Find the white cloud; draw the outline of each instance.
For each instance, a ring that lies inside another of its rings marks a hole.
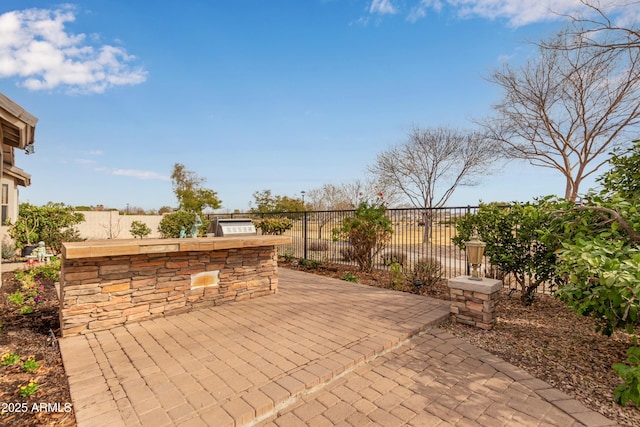
[[[464,18],[476,17],[492,19],[506,19],[511,26],[517,27],[539,22],[563,19],[567,15],[573,15],[577,13],[589,14],[594,11],[586,7],[581,0],[441,0],[420,0],[420,4],[433,8],[442,7],[441,3],[446,2],[447,5],[456,10],[457,15]],[[640,11],[640,2],[620,1],[607,0],[609,1],[593,1],[592,3],[599,6],[605,13],[621,16],[637,16]],[[433,6],[428,3],[434,2]]]
[[[157,180],[168,181],[171,179],[167,176],[161,175],[156,172],[132,169],[112,169],[110,170],[104,170],[107,172],[114,175],[131,177],[144,180]]]
[[[441,0],[420,0],[418,4],[413,7],[406,19],[410,22],[415,22],[425,17],[426,17],[428,9],[432,9],[437,12],[441,11],[443,5]]]
[[[147,73],[143,68],[129,65],[135,58],[120,46],[89,44],[86,39],[96,40],[94,34],[87,38],[85,34],[72,34],[65,29],[65,24],[75,21],[75,16],[72,8],[67,7],[60,9],[31,9],[8,12],[0,15],[0,78],[18,77],[21,85],[31,90],[47,90],[62,88],[68,92],[91,93],[102,93],[112,86],[140,84],[146,80]]]
[[[593,14],[593,10],[586,7],[581,0],[409,0],[403,4],[403,8],[392,4],[391,0],[372,0],[368,9],[368,15],[405,14],[407,21],[414,23],[426,17],[431,9],[440,14],[445,8],[455,15],[461,18],[472,18],[476,17],[494,20],[500,19],[505,20],[513,27],[517,27],[539,22],[550,21],[564,19],[566,15],[575,15],[576,13]],[[616,22],[625,24],[638,22],[636,18],[640,16],[640,2],[628,0],[592,0],[593,4],[597,5],[606,13],[616,18]],[[367,23],[366,18],[362,18],[356,23]]]
[[[384,15],[389,14],[393,14],[397,13],[397,9],[393,5],[390,0],[373,0],[371,4],[369,9],[369,13],[374,14]]]

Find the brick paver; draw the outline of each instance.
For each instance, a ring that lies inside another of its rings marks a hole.
[[[281,269],[278,294],[124,326],[91,334],[60,339],[60,346],[79,426],[248,425],[280,426],[451,425],[508,425],[607,426],[612,422],[523,371],[437,328],[437,324],[448,317],[449,303],[409,294],[395,292],[288,270]]]

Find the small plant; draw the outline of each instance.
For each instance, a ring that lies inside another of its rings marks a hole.
[[[355,259],[359,266],[360,270],[370,272],[373,270],[374,260],[380,252],[384,249],[391,238],[393,230],[391,221],[387,215],[385,202],[382,193],[379,193],[376,201],[364,201],[360,202],[353,215],[344,219],[340,228],[336,228],[332,230],[333,237],[334,241],[344,241],[349,242],[351,247],[354,249]]]
[[[413,267],[414,282],[419,282],[423,286],[434,286],[442,280],[443,274],[442,264],[437,259],[431,258],[425,258],[427,259],[422,259],[416,262]]]
[[[23,368],[25,372],[32,372],[38,369],[40,366],[39,362],[36,361],[34,356],[29,356],[26,361],[23,362]]]
[[[2,355],[0,359],[0,365],[5,366],[13,365],[13,364],[17,363],[20,359],[20,355],[16,353],[10,352]]]
[[[2,241],[1,246],[1,253],[2,259],[7,259],[7,260],[11,259],[16,256],[16,249],[14,243],[8,239],[4,238]]]
[[[142,239],[142,238],[146,237],[151,234],[151,230],[144,222],[138,221],[132,221],[130,229],[130,234],[136,238],[138,237]]]
[[[24,304],[24,298],[23,294],[19,291],[16,291],[8,296],[8,301],[16,305],[20,305]]]
[[[312,260],[303,258],[299,260],[299,265],[309,269],[317,269],[321,264],[321,262],[316,260]]]
[[[28,397],[34,394],[39,388],[39,384],[33,379],[31,379],[27,385],[22,385],[18,386],[18,391],[21,397]]]
[[[614,364],[613,368],[624,381],[623,383],[616,388],[614,395],[615,401],[623,406],[629,401],[633,402],[636,406],[640,406],[640,347],[633,346],[627,350],[627,361],[631,364],[618,363]]]
[[[295,252],[293,249],[289,248],[287,248],[281,256],[284,260],[288,262],[292,262],[295,258]]]
[[[388,266],[391,273],[391,285],[392,289],[397,290],[404,290],[407,281],[407,277],[403,267],[399,262],[395,262]]]
[[[40,295],[44,290],[44,286],[41,277],[52,277],[55,267],[47,267],[46,265],[30,269],[26,271],[16,272],[15,278],[21,285],[19,290],[9,295],[8,300],[14,304],[20,307],[19,311],[22,315],[34,313],[34,307],[42,303],[45,299]]]
[[[358,277],[355,275],[351,273],[347,273],[343,275],[341,279],[345,281],[356,283],[360,282],[359,281]]]
[[[32,314],[34,311],[34,309],[30,306],[26,305],[21,307],[19,313],[22,315]]]
[[[50,282],[58,282],[61,267],[61,263],[60,259],[52,258],[50,262],[46,264],[40,265],[33,268],[33,273],[34,277],[43,279]]]

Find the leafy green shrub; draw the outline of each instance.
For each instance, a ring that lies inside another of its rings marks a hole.
[[[163,238],[179,238],[182,230],[189,234],[195,222],[195,213],[182,210],[164,215],[158,226],[158,230],[162,237]],[[206,227],[208,227],[207,223]]]
[[[465,243],[470,239],[473,229],[477,230],[481,240],[486,243],[485,254],[492,266],[497,266],[505,275],[511,274],[522,291],[521,299],[524,305],[529,305],[533,302],[537,288],[544,284],[555,285],[561,283],[561,277],[556,275],[556,242],[552,241],[552,236],[548,231],[554,218],[552,212],[554,204],[547,198],[535,203],[514,203],[508,207],[500,204],[482,204],[476,214],[466,215],[458,219],[456,223],[457,235],[451,240],[461,249],[465,250]]]
[[[151,234],[151,229],[143,222],[139,221],[135,220],[137,221],[132,221],[130,229],[130,234],[136,238],[138,237],[142,239],[142,238],[146,237]]]
[[[367,201],[360,202],[353,215],[344,219],[341,227],[332,230],[334,241],[343,240],[349,242],[354,252],[355,259],[358,264],[361,271],[366,271],[370,272],[373,270],[374,260],[379,253],[384,249],[391,238],[393,231],[391,220],[386,216],[386,207],[381,193],[377,201],[371,203]]]
[[[261,230],[263,235],[281,235],[285,232],[293,227],[293,221],[288,218],[263,218],[255,223],[256,228]]]
[[[322,264],[320,261],[302,258],[298,261],[299,265],[304,267],[308,269],[318,269],[318,267]]]
[[[284,260],[288,262],[292,262],[295,258],[295,252],[292,248],[288,248],[286,249],[285,249],[283,254],[281,255],[280,255]]]
[[[614,393],[614,400],[618,403],[624,406],[629,401],[631,401],[637,405],[640,403],[640,348],[633,346],[627,350],[627,360],[629,364],[619,363],[614,364],[613,368],[624,381],[623,383],[617,387]]]
[[[359,281],[358,277],[355,275],[351,273],[347,273],[343,275],[341,279],[345,281],[356,283],[360,282]]]
[[[59,281],[60,272],[61,266],[61,260],[56,258],[52,258],[47,264],[43,264],[32,267],[31,271],[35,279],[40,279],[46,284],[52,284]]]
[[[389,265],[389,270],[391,274],[391,288],[395,290],[405,291],[408,283],[408,277],[405,270],[401,264],[397,262],[394,262]]]
[[[443,277],[443,268],[441,263],[439,260],[432,258],[427,258],[425,259],[421,259],[416,262],[413,267],[413,272],[414,282],[417,281],[423,286],[433,286],[439,283]]]
[[[82,213],[75,212],[73,207],[60,203],[49,202],[48,204],[41,206],[37,206],[26,203],[19,204],[19,210],[18,217],[14,223],[8,222],[9,228],[9,235],[16,241],[16,248],[20,249],[27,245],[31,245],[39,241],[45,241],[47,244],[56,254],[60,252],[62,242],[79,237],[76,230],[73,226],[85,220]]]

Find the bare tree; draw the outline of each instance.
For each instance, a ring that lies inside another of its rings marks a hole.
[[[414,207],[422,209],[425,224],[424,243],[430,241],[432,213],[432,209],[444,206],[459,185],[475,185],[479,176],[490,171],[488,165],[497,158],[496,145],[481,134],[477,132],[442,127],[421,129],[416,127],[408,136],[408,142],[396,146],[378,155],[376,163],[369,168],[371,173],[381,181],[396,189],[407,198]]]
[[[400,199],[400,196],[397,189],[386,182],[380,180],[375,177],[369,177],[363,180],[361,179],[357,179],[342,184],[341,188],[349,201],[351,208],[356,208],[362,200],[367,200],[371,201],[376,199],[380,193],[382,194],[387,205],[391,207],[396,206]]]
[[[317,238],[322,240],[322,233],[324,226],[332,220],[331,210],[341,210],[352,209],[353,207],[343,188],[334,184],[323,184],[321,187],[310,190],[306,192],[309,207],[314,211],[313,218],[316,222],[317,226]]]
[[[504,90],[503,100],[493,107],[497,115],[482,122],[490,137],[503,145],[509,157],[528,160],[533,165],[557,169],[565,176],[565,198],[575,200],[584,179],[598,170],[607,160],[606,154],[613,148],[629,140],[630,127],[636,125],[640,117],[640,49],[606,49],[583,42],[566,30],[539,46],[539,55],[516,69],[505,63],[502,70],[494,71],[490,79]]]
[[[603,5],[599,0],[580,0],[584,7],[579,14],[565,15],[572,22],[568,32],[585,44],[605,49],[640,49],[640,28],[637,23],[640,15],[640,1],[621,1],[613,2]]]

